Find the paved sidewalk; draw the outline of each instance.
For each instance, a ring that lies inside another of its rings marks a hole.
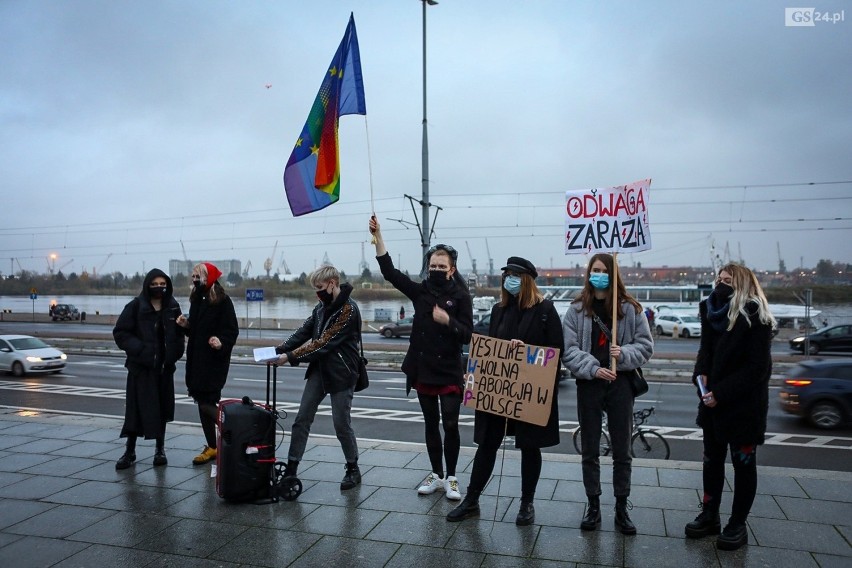
[[[587,534],[578,529],[584,500],[578,456],[546,454],[536,500],[537,523],[528,527],[515,527],[520,482],[518,452],[506,450],[502,477],[493,478],[481,500],[483,518],[448,524],[443,517],[454,506],[441,493],[419,497],[414,490],[430,470],[424,446],[359,440],[363,485],[341,493],[342,455],[336,440],[313,436],[299,474],[306,488],[298,501],[261,505],[227,503],[216,496],[209,466],[194,467],[189,463],[203,443],[200,427],[171,423],[167,436],[168,467],[152,467],[153,443],[140,441],[134,467],[117,473],[113,463],[124,452],[118,436],[121,423],[116,419],[77,415],[32,413],[0,407],[0,567],[210,567],[214,566],[461,567],[651,566],[655,568],[693,566],[852,567],[852,473],[760,467],[758,496],[749,521],[749,545],[736,552],[717,551],[711,538],[695,541],[683,539],[683,525],[696,515],[701,483],[700,463],[634,460],[632,501],[639,534],[630,538],[613,531],[611,485],[605,485],[602,529]],[[462,486],[466,484],[473,451],[464,449],[459,463]],[[611,480],[610,462],[604,458],[604,480]],[[277,455],[283,456],[290,439],[288,435]],[[723,510],[730,508],[729,494],[725,496]]]

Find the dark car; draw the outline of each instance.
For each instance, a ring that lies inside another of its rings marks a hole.
[[[412,330],[413,318],[405,318],[397,321],[388,323],[381,326],[378,330],[379,334],[387,338],[406,336],[410,335]]]
[[[57,304],[53,309],[51,316],[53,321],[62,320],[80,320],[80,313],[76,306],[69,304]]]
[[[482,316],[482,317],[475,321],[473,328],[473,332],[482,335],[487,335],[489,330],[491,314],[489,313]]]
[[[781,408],[786,412],[805,417],[817,427],[827,429],[835,428],[852,419],[852,359],[839,359],[811,360],[802,362],[790,371],[779,394]]]
[[[815,355],[823,351],[843,351],[848,352],[852,351],[852,325],[847,324],[823,328],[812,333],[807,336],[809,343],[808,351],[810,355]],[[790,349],[804,353],[806,336],[802,335],[794,338],[789,341]]]

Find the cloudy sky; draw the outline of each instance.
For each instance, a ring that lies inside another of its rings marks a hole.
[[[273,271],[285,261],[293,272],[310,271],[326,257],[348,273],[357,272],[363,253],[373,270],[377,267],[366,229],[372,198],[394,260],[413,272],[419,267],[420,241],[407,195],[421,197],[422,75],[422,4],[417,0],[213,1],[3,0],[0,4],[0,273],[47,269],[48,254],[63,271],[141,272],[187,254],[193,260],[237,258],[257,275],[276,245]],[[821,258],[852,262],[852,105],[852,9],[845,1],[817,1],[817,13],[843,12],[843,21],[804,27],[785,26],[785,2],[571,2],[563,0],[442,0],[427,13],[430,200],[440,207],[432,242],[447,242],[461,250],[461,267],[471,266],[467,247],[483,271],[490,255],[499,270],[508,255],[523,255],[544,268],[585,264],[586,256],[563,254],[564,191],[621,184],[652,177],[650,207],[653,250],[621,257],[622,264],[709,266],[711,246],[758,269],[776,269],[780,253],[788,268],[814,265]],[[369,114],[341,118],[342,200],[321,212],[293,218],[281,182],[284,167],[351,14],[355,13]]]

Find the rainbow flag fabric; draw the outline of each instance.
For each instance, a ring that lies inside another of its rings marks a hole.
[[[359,49],[354,18],[351,14],[344,36],[326,73],[302,131],[299,136],[285,168],[283,179],[287,198],[293,215],[299,216],[321,210],[339,200],[340,184],[340,170],[338,136],[338,125],[340,116],[351,114],[367,115]]]

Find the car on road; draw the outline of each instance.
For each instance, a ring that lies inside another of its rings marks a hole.
[[[845,352],[852,351],[852,325],[839,325],[823,328],[812,333],[807,336],[803,335],[790,339],[789,344],[791,350],[798,351],[804,353],[806,336],[809,343],[808,350],[808,354],[815,355],[823,351]]]
[[[779,393],[780,406],[785,412],[807,418],[811,423],[819,428],[828,429],[835,428],[852,419],[852,359],[824,359],[803,361],[790,371]]]
[[[674,328],[677,327],[677,332],[678,336],[686,338],[695,337],[700,337],[701,333],[700,318],[689,315],[665,314],[660,315],[658,314],[655,319],[655,328],[657,335],[670,335],[674,336]]]
[[[50,346],[40,339],[25,335],[0,335],[0,371],[11,372],[14,376],[19,377],[32,373],[47,372],[59,373],[65,367],[67,358],[66,354]]]
[[[62,320],[80,320],[80,313],[76,306],[69,304],[58,304],[54,306],[51,316],[53,321]]]
[[[401,319],[395,322],[389,322],[379,327],[378,333],[384,337],[389,338],[405,336],[409,336],[411,333],[413,322],[413,317]]]
[[[490,324],[491,315],[492,314],[488,313],[475,320],[473,327],[473,332],[482,335],[487,335],[489,330]]]

